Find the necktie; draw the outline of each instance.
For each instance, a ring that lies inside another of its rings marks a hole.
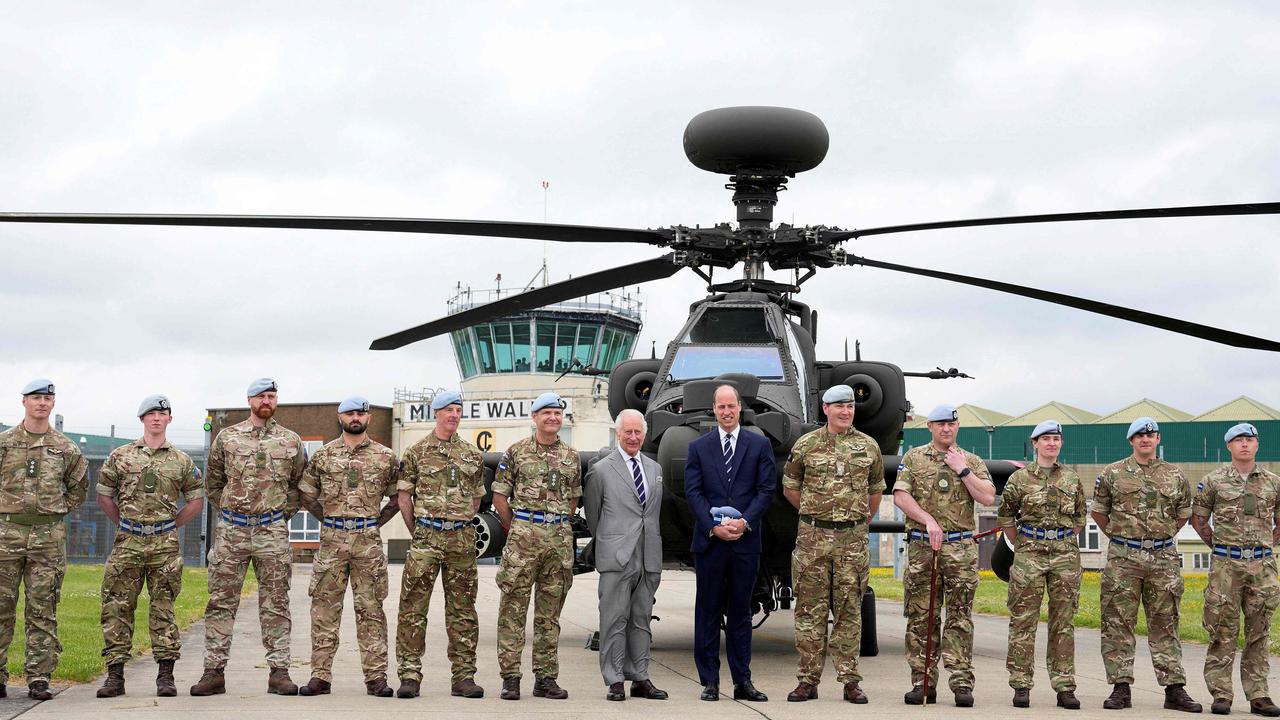
[[[643,476],[637,458],[630,458],[633,479],[636,492],[640,504],[643,508],[646,502],[646,494]]]
[[[730,476],[731,461],[734,453],[734,449],[732,443],[732,435],[727,433],[724,437],[723,451],[726,474]]]

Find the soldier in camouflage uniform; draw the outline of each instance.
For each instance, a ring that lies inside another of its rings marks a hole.
[[[1007,602],[1010,613],[1007,661],[1014,707],[1029,707],[1034,677],[1035,637],[1043,598],[1048,593],[1048,630],[1046,658],[1051,684],[1057,695],[1057,706],[1077,710],[1081,705],[1075,695],[1074,634],[1073,618],[1078,607],[1081,568],[1076,538],[1086,520],[1087,505],[1083,486],[1076,472],[1057,463],[1062,445],[1062,428],[1054,419],[1039,423],[1030,434],[1037,460],[1014,473],[1005,486],[998,512],[998,525],[1017,550],[1009,576]]]
[[[399,509],[413,536],[402,579],[396,645],[400,682],[398,697],[411,698],[419,694],[428,610],[437,575],[441,575],[451,675],[451,696],[482,698],[485,690],[474,682],[479,629],[475,605],[478,587],[476,566],[475,529],[470,521],[478,510],[485,491],[483,457],[475,447],[458,437],[456,430],[461,419],[462,397],[455,391],[438,392],[431,404],[436,423],[434,431],[405,452],[399,484]]]
[[[311,598],[312,678],[298,690],[301,696],[330,694],[333,658],[337,648],[345,594],[349,580],[353,598],[359,648],[367,694],[387,698],[393,694],[386,681],[387,659],[387,625],[383,604],[388,592],[387,562],[378,528],[390,520],[398,509],[394,502],[383,507],[384,498],[394,496],[398,464],[394,452],[366,436],[370,418],[368,401],[361,397],[348,397],[338,405],[340,437],[326,444],[310,460],[300,486],[301,503],[313,516],[321,519],[320,547],[314,561],[308,594]]]
[[[1127,433],[1134,454],[1107,466],[1097,478],[1091,515],[1102,532],[1110,537],[1107,561],[1100,581],[1101,647],[1107,679],[1115,687],[1104,703],[1104,709],[1131,708],[1136,623],[1139,603],[1145,608],[1150,651],[1158,683],[1166,687],[1164,708],[1199,713],[1202,707],[1186,694],[1180,639],[1178,635],[1179,603],[1184,589],[1179,557],[1174,536],[1191,515],[1191,487],[1179,468],[1158,458],[1159,426],[1152,418],[1142,417],[1132,423]]]
[[[1211,639],[1204,666],[1204,678],[1213,698],[1212,711],[1217,714],[1229,714],[1234,693],[1231,672],[1239,635],[1240,615],[1244,615],[1245,645],[1240,665],[1241,680],[1253,714],[1274,717],[1280,716],[1280,709],[1270,700],[1267,677],[1269,672],[1268,631],[1275,611],[1280,604],[1280,587],[1272,545],[1280,540],[1280,476],[1255,465],[1259,442],[1257,428],[1242,422],[1229,428],[1224,438],[1233,460],[1205,476],[1193,501],[1191,523],[1213,553],[1208,583],[1204,596],[1203,624]]]
[[[955,407],[943,404],[929,413],[927,425],[932,437],[930,444],[910,450],[902,459],[893,488],[894,502],[908,518],[908,564],[904,576],[904,613],[908,621],[905,642],[913,689],[904,694],[905,704],[935,702],[938,654],[949,673],[949,682],[957,707],[973,706],[974,674],[972,664],[973,628],[971,613],[978,580],[978,547],[972,539],[975,527],[975,503],[994,504],[995,490],[982,459],[954,445],[959,424]],[[936,617],[932,639],[934,653],[926,667],[930,581],[935,554],[938,558]],[[930,685],[928,697],[923,693],[926,674]],[[945,624],[940,619],[945,608]]]
[[[80,505],[87,495],[87,463],[76,444],[50,426],[49,419],[55,403],[54,386],[49,380],[39,379],[27,384],[22,392],[25,419],[16,426],[0,434],[0,697],[7,697],[8,649],[12,640],[20,584],[25,586],[26,674],[30,698],[43,701],[53,698],[47,683],[58,662],[61,646],[58,639],[56,610],[66,566],[66,536],[63,516]]]
[[[817,688],[829,648],[846,702],[862,704],[869,700],[859,685],[858,658],[861,635],[861,603],[869,578],[868,520],[877,513],[885,487],[882,456],[875,440],[854,428],[854,399],[852,387],[840,384],[825,391],[822,400],[828,425],[798,438],[783,469],[783,495],[798,509],[800,521],[791,568],[795,595],[795,643],[799,655],[798,686],[786,698],[793,703],[817,698]],[[828,641],[827,620],[832,614],[835,618]]]
[[[566,699],[569,693],[557,685],[558,663],[559,616],[573,580],[573,533],[567,518],[575,512],[582,493],[581,472],[578,453],[557,437],[562,423],[564,403],[556,393],[543,393],[532,404],[532,418],[536,428],[533,436],[516,442],[504,454],[492,486],[494,509],[510,529],[496,581],[501,592],[497,636],[499,668],[503,681],[502,699],[517,700],[520,696],[520,659],[525,641],[525,627],[530,595],[537,584],[534,606],[533,668],[535,679],[533,696],[554,699]]]
[[[177,529],[201,514],[204,492],[199,472],[189,456],[166,440],[166,430],[172,419],[170,401],[163,394],[146,397],[137,410],[143,426],[143,438],[115,449],[103,465],[96,489],[98,505],[118,527],[111,553],[107,560],[101,590],[101,618],[104,640],[103,656],[109,672],[96,697],[107,698],[125,694],[124,665],[131,657],[135,612],[144,581],[150,598],[148,622],[154,657],[158,665],[157,696],[173,697],[177,692],[172,670],[180,655],[181,640],[173,607],[181,589],[183,568]]]
[[[252,382],[247,390],[250,418],[221,430],[212,443],[207,461],[206,492],[210,502],[219,509],[209,561],[209,598],[205,617],[206,645],[203,676],[190,690],[194,697],[225,693],[224,669],[228,661],[233,626],[247,567],[252,561],[258,584],[261,637],[269,667],[268,693],[296,696],[298,689],[289,676],[291,619],[288,601],[291,573],[288,521],[300,508],[299,485],[306,466],[306,457],[299,434],[280,426],[273,418],[278,400],[276,383],[267,377]]]

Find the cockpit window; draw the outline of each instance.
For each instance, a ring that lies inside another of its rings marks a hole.
[[[776,346],[745,347],[685,346],[677,349],[669,374],[674,381],[716,377],[729,372],[750,373],[765,381],[779,381],[785,379],[781,356]]]
[[[765,311],[761,308],[743,307],[708,307],[682,341],[694,343],[771,343],[776,339],[768,328]]]

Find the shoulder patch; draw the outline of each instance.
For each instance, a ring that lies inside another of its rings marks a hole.
[[[1095,484],[1095,488],[1099,487],[1103,479],[1103,475],[1099,475],[1096,479]]]
[[[905,464],[900,462],[900,463],[897,467],[897,472],[902,472],[905,468]]]
[[[1203,491],[1205,486],[1204,482],[1202,481],[1198,483],[1197,487],[1197,491]]]

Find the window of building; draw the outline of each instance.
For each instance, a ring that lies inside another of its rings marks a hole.
[[[563,372],[569,368],[572,358],[578,327],[576,323],[562,323],[557,323],[557,333],[554,351],[554,372]]]
[[[1191,553],[1190,561],[1191,569],[1198,570],[1208,570],[1210,567],[1211,554],[1207,552],[1201,553]]]
[[[482,324],[474,327],[474,331],[476,335],[478,352],[480,367],[482,373],[492,373],[496,372],[494,356],[494,342],[491,329],[488,325]]]
[[[320,524],[319,520],[306,511],[300,511],[289,520],[289,538],[291,542],[318,542],[320,538]]]
[[[556,326],[554,322],[544,321],[537,321],[536,370],[540,372],[552,372],[552,362],[556,333]]]
[[[578,360],[583,366],[591,364],[594,359],[595,345],[597,336],[598,326],[584,325],[579,328],[575,346],[574,359]],[[603,369],[610,369],[611,366],[603,365]]]
[[[512,337],[512,352],[514,360],[514,372],[530,372],[531,345],[530,338],[531,334],[530,323],[526,320],[511,323]]]
[[[491,325],[494,341],[494,351],[497,371],[501,373],[509,373],[514,371],[514,361],[511,342],[511,328],[509,323],[499,322]]]
[[[1086,522],[1085,529],[1078,539],[1078,544],[1082,552],[1099,552],[1101,548],[1101,534],[1099,528],[1092,520]]]
[[[453,331],[454,345],[458,358],[461,371],[464,378],[472,377],[478,373],[474,352],[474,348],[469,329]]]

